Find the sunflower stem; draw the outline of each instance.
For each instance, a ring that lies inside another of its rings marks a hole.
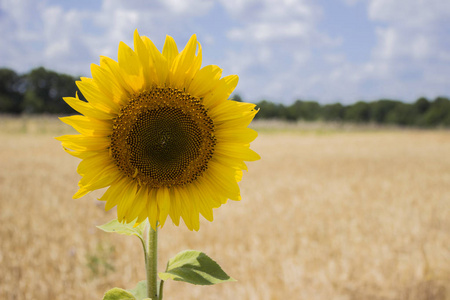
[[[147,290],[148,298],[154,300],[158,300],[157,281],[157,236],[158,238],[157,226],[155,231],[152,227],[153,226],[149,226],[148,233],[147,244],[146,263],[147,285]]]
[[[163,292],[164,280],[162,280],[160,281],[159,294],[159,300],[162,300],[163,298]]]

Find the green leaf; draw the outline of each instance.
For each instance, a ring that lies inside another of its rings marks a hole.
[[[147,298],[147,283],[144,279],[143,281],[140,281],[136,286],[136,287],[128,291],[137,299],[135,300],[142,300]]]
[[[178,253],[176,256],[169,260],[166,272],[157,274],[163,280],[172,279],[177,281],[181,281],[197,285],[211,285],[224,282],[235,281],[234,279],[227,275],[215,261],[202,252],[193,250],[188,250]]]
[[[144,300],[149,299],[147,296],[147,284],[145,280],[143,280],[138,283],[135,288],[134,288],[130,290],[126,290],[119,288],[114,288],[108,291],[104,296],[103,300]]]
[[[136,300],[136,298],[129,292],[120,288],[113,288],[105,293],[103,300]]]
[[[116,219],[115,219],[103,225],[96,227],[106,232],[113,232],[126,235],[133,235],[137,236],[141,239],[143,239],[143,232],[145,229],[146,222],[142,222],[142,223],[135,227],[134,228],[135,222],[136,221],[134,221],[130,223],[121,223]]]

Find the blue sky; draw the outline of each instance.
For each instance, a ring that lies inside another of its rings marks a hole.
[[[161,49],[166,34],[173,36],[181,49],[192,33],[196,33],[203,49],[203,65],[214,64],[224,69],[224,74],[239,74],[240,81],[236,90],[246,101],[256,102],[263,99],[289,104],[297,99],[314,100],[322,103],[366,101],[388,98],[411,102],[422,96],[433,98],[439,96],[450,96],[450,1],[438,0],[209,0],[104,0],[100,1],[84,0],[72,1],[0,0],[0,67],[8,67],[20,72],[26,72],[35,67],[40,66],[74,75],[90,76],[90,64],[99,62],[100,54],[116,59],[119,41],[124,41],[131,46],[134,29],[147,36]]]

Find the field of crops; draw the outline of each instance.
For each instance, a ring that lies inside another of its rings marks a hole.
[[[168,259],[180,251],[189,248],[203,251],[215,259],[237,282],[205,287],[170,281],[165,284],[164,299],[312,299],[450,299],[450,131],[344,127],[325,125],[291,125],[259,123],[260,133],[252,148],[261,155],[262,160],[248,164],[249,168],[240,185],[243,201],[231,201],[215,211],[215,222],[203,221],[199,232],[191,232],[182,226],[176,227],[168,222],[159,235],[159,270],[163,270]],[[139,281],[145,279],[144,259],[139,240],[135,238],[105,233],[95,227],[115,218],[115,211],[104,212],[104,203],[96,200],[103,191],[75,200],[70,199],[76,190],[79,177],[76,172],[77,159],[66,154],[54,137],[70,131],[54,117],[21,119],[0,116],[0,299],[12,300],[33,299],[100,299],[105,291],[115,286],[131,289]]]

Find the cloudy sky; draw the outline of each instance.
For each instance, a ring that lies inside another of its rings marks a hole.
[[[140,34],[148,36],[161,50],[166,34],[173,36],[182,49],[192,33],[196,33],[203,47],[203,65],[214,64],[224,68],[224,75],[239,74],[240,81],[236,91],[247,101],[269,100],[288,104],[297,99],[314,100],[322,103],[339,102],[350,103],[360,100],[374,100],[384,97],[411,102],[420,97],[450,96],[450,1],[446,0],[181,0],[79,0],[75,1],[37,0],[0,0],[0,67],[8,67],[20,72],[26,72],[35,67],[40,66],[74,75],[90,76],[90,64],[99,62],[100,54],[116,59],[119,40],[132,46],[133,31],[137,28]]]

